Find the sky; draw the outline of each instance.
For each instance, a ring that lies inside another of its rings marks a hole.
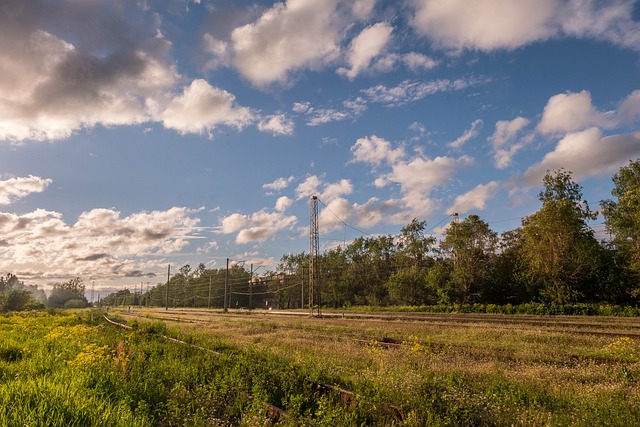
[[[613,172],[640,156],[640,2],[628,0],[288,0],[283,2],[231,0],[0,0],[0,272],[43,287],[79,276],[99,294],[141,283],[160,283],[184,264],[224,269],[227,258],[259,273],[274,270],[283,254],[309,252],[310,195],[319,197],[320,251],[358,238],[397,233],[414,218],[426,222],[427,232],[439,238],[455,212],[462,218],[475,213],[499,233],[519,227],[522,218],[540,209],[538,197],[544,173],[562,168],[573,173],[592,209],[611,196]],[[604,228],[601,216],[592,225],[601,235]]]

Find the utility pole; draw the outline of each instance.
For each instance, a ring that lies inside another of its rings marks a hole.
[[[314,306],[316,294],[317,294],[318,316],[320,318],[320,307],[319,276],[317,261],[319,250],[318,208],[318,196],[310,196],[310,243],[309,266],[309,301],[310,315],[313,316]]]
[[[208,309],[212,308],[211,307],[211,301],[212,283],[212,277],[213,276],[209,275],[209,284],[208,301]]]
[[[170,271],[170,263],[168,266],[167,282],[165,292],[165,310],[168,310],[168,301],[169,289]]]
[[[301,275],[302,273],[301,282],[301,309],[304,309],[304,266],[301,266]]]
[[[229,294],[228,296],[229,290],[229,258],[227,258],[226,261],[225,283],[224,296],[224,309],[223,309],[225,313],[228,312]]]
[[[251,263],[250,266],[250,271],[249,290],[249,311],[251,311],[252,307],[252,295],[253,275],[253,263]]]

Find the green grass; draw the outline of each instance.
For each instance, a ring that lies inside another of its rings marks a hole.
[[[520,325],[455,324],[449,325],[422,322],[264,317],[257,315],[232,317],[197,311],[180,315],[191,323],[162,322],[161,312],[145,311],[143,317],[127,317],[134,330],[125,330],[103,322],[96,311],[74,311],[0,316],[0,400],[0,425],[59,426],[265,426],[267,405],[275,405],[289,413],[277,425],[359,426],[364,425],[444,426],[511,425],[542,426],[640,425],[640,343],[631,337],[576,334],[551,328]],[[358,393],[346,402],[336,393],[319,393],[310,379]],[[219,351],[220,355],[165,340],[164,334],[191,344]],[[388,347],[372,337],[392,337],[403,340],[405,345]],[[636,326],[621,321],[609,325],[616,330],[631,330]],[[400,409],[401,420],[385,401]]]

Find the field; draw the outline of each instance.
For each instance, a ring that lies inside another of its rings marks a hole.
[[[201,426],[326,425],[429,425],[618,426],[640,425],[640,322],[639,318],[388,313],[370,314],[324,312],[322,318],[311,318],[304,312],[239,311],[222,315],[220,311],[134,308],[110,312],[37,313],[0,317],[0,395],[3,402],[13,402],[0,409],[0,425],[116,425]],[[102,314],[127,328],[106,322]]]

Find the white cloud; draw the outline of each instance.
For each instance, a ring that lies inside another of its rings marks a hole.
[[[272,182],[263,185],[263,188],[270,190],[279,191],[285,189],[290,184],[294,181],[294,178],[295,177],[291,176],[287,178],[279,178]]]
[[[436,47],[457,51],[467,49],[489,51],[497,49],[514,49],[532,43],[559,37],[589,38],[606,41],[618,46],[635,50],[640,50],[640,24],[633,20],[634,2],[625,0],[608,2],[601,2],[594,0],[522,0],[516,1],[494,0],[483,0],[470,3],[465,0],[451,0],[444,2],[437,0],[412,0],[414,14],[410,22],[417,33],[430,39]]]
[[[394,164],[391,172],[384,177],[386,183],[395,183],[399,184],[405,194],[419,195],[426,196],[437,186],[441,185],[448,181],[455,173],[458,168],[473,163],[472,159],[464,155],[458,159],[444,156],[439,156],[433,159],[418,157],[405,161],[399,161]]]
[[[631,122],[639,118],[640,118],[640,90],[635,90],[622,102],[620,104],[618,108],[618,117],[622,122],[626,121]]]
[[[198,220],[189,216],[196,211],[175,207],[165,211],[139,212],[123,218],[118,211],[107,209],[95,209],[82,213],[74,224],[67,224],[60,213],[40,209],[23,215],[0,213],[0,233],[3,243],[0,247],[0,262],[8,271],[19,272],[31,271],[30,276],[20,278],[29,279],[66,278],[76,276],[111,279],[140,275],[153,275],[164,262],[157,262],[145,258],[174,253],[183,249],[196,234]]]
[[[448,145],[453,148],[458,149],[468,141],[476,136],[483,125],[483,120],[477,119],[472,122],[471,127],[467,130],[458,138]]]
[[[496,122],[494,133],[487,139],[492,143],[492,147],[494,152],[494,163],[498,169],[503,169],[509,166],[514,155],[531,140],[526,138],[514,143],[514,141],[519,132],[529,124],[529,120],[523,117],[518,117],[510,121],[500,121]]]
[[[336,58],[340,49],[342,19],[336,12],[338,0],[315,1],[303,0],[290,0],[274,4],[273,8],[267,9],[256,22],[237,28],[232,32],[231,37],[234,52],[233,63],[240,73],[256,86],[263,86],[276,82],[286,82],[291,72],[305,68],[313,68],[320,67]]]
[[[445,2],[437,0],[413,0],[415,12],[411,23],[417,33],[431,39],[436,46],[455,50],[466,48],[484,50],[503,48],[511,49],[535,41],[547,38],[555,31],[550,27],[549,22],[553,17],[557,6],[558,0],[521,0],[517,1],[487,0],[471,2],[464,0],[450,0]]]
[[[388,24],[383,22],[375,24],[362,30],[352,41],[346,57],[351,68],[342,68],[338,69],[338,73],[346,75],[351,81],[363,71],[367,70],[370,65],[372,60],[382,52],[390,39],[393,28]]]
[[[408,103],[417,101],[426,97],[440,92],[457,91],[486,82],[486,79],[475,79],[461,79],[453,80],[445,79],[435,80],[428,82],[422,82],[406,80],[394,87],[388,87],[381,84],[361,91],[373,102],[380,103],[390,107],[396,107],[404,105]]]
[[[486,201],[495,196],[495,192],[498,187],[498,183],[495,180],[487,184],[480,184],[468,192],[456,197],[453,205],[448,210],[448,212],[455,212],[462,214],[475,210],[484,210],[486,206]]]
[[[440,63],[434,59],[423,54],[418,53],[414,52],[406,53],[402,58],[402,60],[407,67],[411,70],[415,72],[423,71],[427,71],[433,69]]]
[[[247,226],[250,222],[247,216],[241,214],[235,213],[226,217],[221,220],[221,231],[226,234],[232,233],[238,231]]]
[[[619,1],[601,2],[593,0],[571,0],[563,7],[561,23],[562,31],[569,36],[581,38],[591,38],[606,41],[618,46],[635,50],[640,50],[640,22],[633,20],[636,2],[624,0]]]
[[[206,32],[203,38],[204,49],[212,56],[206,63],[205,68],[209,70],[216,69],[224,66],[228,66],[231,62],[231,55],[229,43],[218,39]]]
[[[165,127],[177,130],[180,134],[191,133],[202,133],[210,130],[219,125],[225,125],[241,128],[253,121],[253,115],[248,108],[235,106],[235,97],[227,91],[213,87],[204,80],[197,79],[184,89],[183,93],[170,101],[162,116]]]
[[[320,179],[315,175],[311,175],[306,178],[301,184],[299,184],[295,191],[296,197],[298,200],[306,197],[307,198],[318,194],[319,190],[318,189],[321,183]]]
[[[278,212],[283,212],[289,208],[293,202],[293,200],[286,196],[283,196],[278,198],[276,202],[275,209]]]
[[[354,16],[358,19],[363,20],[369,18],[375,6],[376,0],[353,0],[352,3],[352,12]]]
[[[125,125],[146,122],[154,113],[153,102],[147,104],[146,99],[158,99],[165,90],[173,85],[177,76],[174,68],[161,57],[142,50],[124,49],[117,54],[99,57],[82,50],[52,34],[39,30],[24,35],[25,39],[14,33],[4,35],[0,29],[0,38],[4,39],[3,47],[0,51],[0,66],[3,76],[0,86],[3,96],[0,100],[0,139],[15,141],[28,139],[47,140],[66,138],[79,129],[98,125]]]
[[[38,193],[43,191],[51,184],[52,180],[30,175],[31,176],[25,177],[11,178],[6,180],[0,181],[0,205],[7,205],[25,197],[32,193]]]
[[[592,126],[611,127],[611,113],[602,113],[596,110],[592,104],[590,92],[584,90],[578,93],[570,93],[554,95],[548,101],[544,109],[542,117],[537,127],[538,131],[544,134],[555,133],[572,132],[582,130]]]
[[[539,185],[547,170],[556,170],[562,168],[573,172],[575,179],[604,175],[612,172],[632,159],[640,157],[640,132],[633,135],[615,135],[603,137],[601,130],[597,128],[590,128],[583,131],[568,134],[559,141],[554,151],[547,153],[542,161],[529,167],[522,178],[527,185]]]
[[[367,137],[359,138],[354,145],[350,149],[353,155],[352,162],[362,162],[377,166],[384,162],[392,164],[405,155],[403,148],[392,149],[390,142],[373,134],[371,137]]]
[[[250,215],[232,214],[226,217],[221,220],[221,231],[226,234],[237,232],[236,239],[236,243],[243,244],[253,242],[262,242],[270,238],[282,230],[291,229],[297,222],[297,217],[284,215],[281,211],[275,212],[268,212],[265,210],[261,210]]]
[[[318,225],[321,232],[328,232],[339,229],[343,226],[343,222],[349,222],[353,208],[351,204],[344,198],[336,198],[327,203],[326,207],[321,210],[318,216]]]
[[[323,202],[328,203],[338,198],[343,195],[351,194],[353,190],[353,186],[349,180],[345,179],[341,179],[340,181],[333,183],[327,184],[320,195],[320,198]]]
[[[297,102],[293,104],[292,109],[295,112],[308,115],[307,126],[317,126],[337,121],[341,121],[358,118],[367,108],[367,102],[361,97],[347,100],[342,103],[342,109],[326,108],[318,108],[314,107],[308,102]]]
[[[258,129],[263,132],[268,132],[274,135],[289,135],[293,134],[294,130],[294,123],[292,119],[288,117],[284,114],[277,114],[275,115],[270,115],[263,118],[258,124]]]

